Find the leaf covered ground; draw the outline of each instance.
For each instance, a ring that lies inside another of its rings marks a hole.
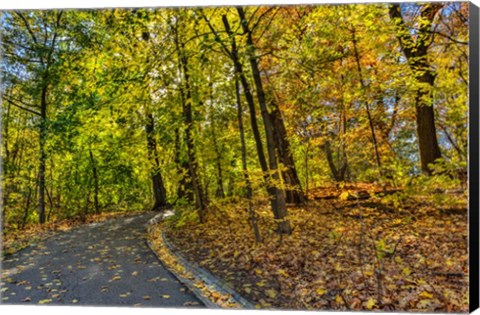
[[[263,242],[256,244],[245,205],[241,201],[209,207],[206,223],[200,224],[195,220],[188,220],[179,215],[165,225],[165,234],[172,244],[190,260],[197,263],[225,281],[238,292],[261,308],[323,310],[355,310],[468,312],[468,271],[466,199],[464,195],[451,196],[444,200],[455,200],[441,204],[432,195],[401,198],[398,193],[380,198],[371,193],[371,198],[362,198],[353,190],[321,189],[313,193],[317,198],[304,207],[289,207],[289,218],[294,229],[292,235],[281,237],[274,232],[276,227],[266,202],[257,202],[256,206]]]

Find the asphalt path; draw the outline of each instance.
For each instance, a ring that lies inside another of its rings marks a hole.
[[[2,264],[0,292],[1,291],[1,304],[33,304],[107,306],[183,307],[198,308],[205,306],[163,266],[145,243],[146,231],[146,222],[156,214],[146,213],[138,216],[119,218],[100,223],[95,223],[78,227],[66,232],[61,232],[37,244],[6,257]]]

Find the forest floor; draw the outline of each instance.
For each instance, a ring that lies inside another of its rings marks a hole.
[[[276,227],[266,200],[256,203],[255,207],[263,241],[256,244],[245,204],[241,201],[215,205],[209,208],[206,223],[202,224],[178,216],[164,223],[165,234],[174,247],[186,257],[220,278],[259,308],[266,309],[347,310],[419,311],[468,312],[468,248],[467,203],[465,194],[452,195],[447,198],[441,197],[416,195],[400,200],[396,194],[380,197],[365,192],[368,188],[360,186],[344,187],[350,194],[345,194],[335,187],[322,187],[313,192],[314,200],[302,207],[289,207],[289,218],[294,232],[288,236],[280,236],[274,232]],[[439,203],[453,198],[454,202]]]

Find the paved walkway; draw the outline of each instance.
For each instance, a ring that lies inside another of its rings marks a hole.
[[[168,271],[161,264],[145,243],[146,224],[156,213],[146,213],[138,216],[119,218],[104,222],[91,224],[75,228],[68,232],[60,233],[46,240],[7,257],[2,263],[1,280],[1,304],[38,304],[108,306],[188,307],[204,307],[201,302]]]

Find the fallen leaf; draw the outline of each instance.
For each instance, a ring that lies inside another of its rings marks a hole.
[[[321,288],[320,288],[316,290],[316,293],[320,296],[324,295],[327,291],[325,289]]]
[[[269,297],[273,299],[276,298],[277,294],[276,290],[272,289],[269,289],[265,291],[265,294]]]
[[[432,294],[425,291],[424,291],[420,293],[420,297],[426,299],[432,299],[433,297],[433,295]]]
[[[377,301],[375,300],[377,299],[371,298],[369,299],[368,300],[368,301],[364,303],[365,307],[370,310],[374,307]]]

